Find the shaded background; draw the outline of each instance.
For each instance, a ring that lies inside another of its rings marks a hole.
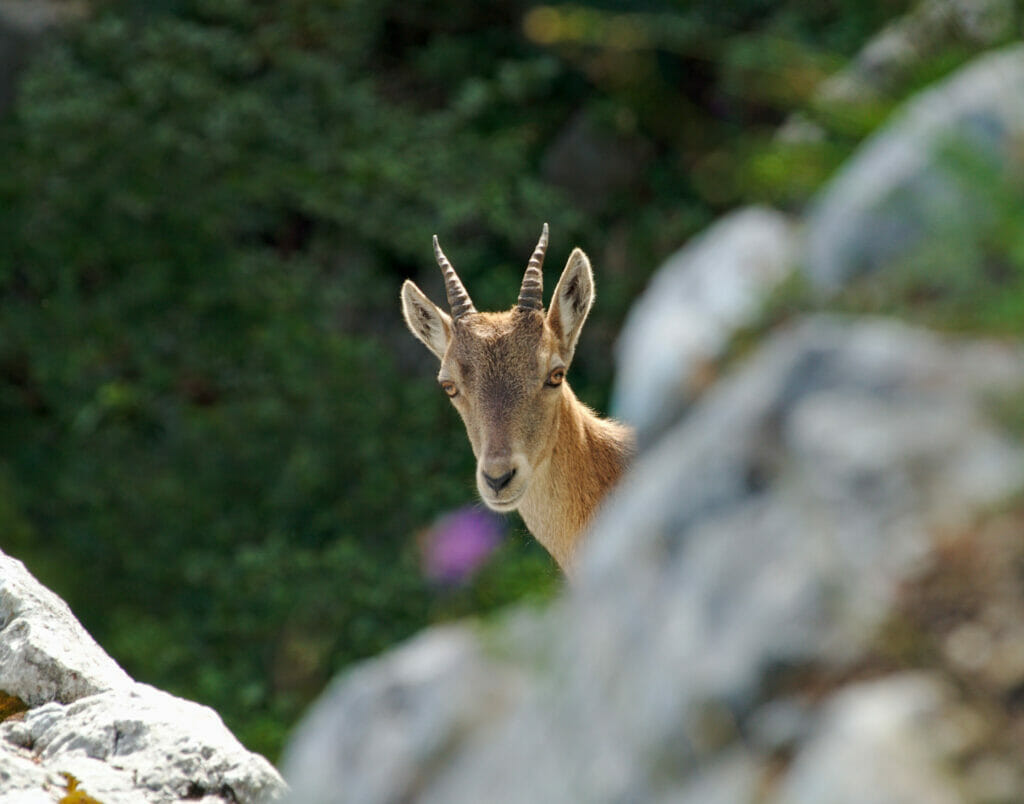
[[[598,298],[571,373],[583,401],[605,410],[612,366],[608,356],[627,307],[660,262],[719,213],[755,200],[795,211],[899,100],[967,60],[971,38],[955,30],[869,102],[838,112],[815,91],[879,29],[913,5],[902,0],[602,2],[542,6],[527,2],[453,3],[304,0],[164,0],[157,2],[54,3],[70,17],[29,52],[0,122],[0,532],[3,546],[64,598],[94,636],[135,678],[214,706],[245,744],[274,758],[291,723],[334,672],[436,621],[493,610],[515,599],[545,600],[561,582],[554,565],[514,517],[505,521],[506,538],[480,573],[454,581],[430,572],[431,527],[437,517],[473,501],[472,457],[460,422],[434,381],[435,359],[403,329],[398,302],[399,283],[410,276],[439,302],[444,296],[429,240],[436,231],[481,310],[509,307],[543,220],[552,224],[548,287],[574,244],[586,248],[596,266]],[[917,308],[958,328],[1019,333],[1024,302],[1023,257],[954,296],[912,283],[883,298],[855,288],[850,305]],[[795,109],[816,127],[814,137],[777,135]],[[1016,236],[1019,211],[1001,224]]]

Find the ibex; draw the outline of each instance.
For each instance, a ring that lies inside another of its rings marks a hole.
[[[624,471],[633,451],[633,433],[621,424],[599,417],[577,399],[565,378],[594,297],[594,282],[589,259],[578,247],[571,253],[546,313],[542,304],[542,266],[549,238],[546,222],[521,284],[517,305],[507,312],[477,312],[463,284],[434,237],[434,253],[444,277],[451,316],[434,305],[412,281],[405,280],[401,294],[403,315],[412,333],[440,359],[439,384],[462,417],[477,462],[476,483],[481,498],[493,511],[506,512],[518,509],[528,529],[568,574],[571,570],[579,542],[598,504]]]

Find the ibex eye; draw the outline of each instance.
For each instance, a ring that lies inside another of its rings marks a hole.
[[[449,397],[454,397],[458,394],[458,390],[454,383],[450,381],[444,381],[440,383],[441,387],[444,391]]]
[[[559,368],[552,371],[547,378],[546,385],[553,387],[560,385],[564,379],[565,373],[564,368]]]

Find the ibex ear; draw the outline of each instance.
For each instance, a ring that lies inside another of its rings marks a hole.
[[[583,251],[576,247],[571,254],[555,289],[547,317],[548,322],[559,338],[563,355],[566,360],[571,360],[583,325],[591,308],[595,296],[593,275],[589,260]]]
[[[450,316],[434,305],[412,281],[406,280],[403,284],[401,294],[403,316],[411,332],[431,350],[439,359],[443,359],[452,334],[452,321]]]

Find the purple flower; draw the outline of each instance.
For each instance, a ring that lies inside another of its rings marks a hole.
[[[501,540],[501,527],[498,518],[479,508],[466,507],[440,518],[422,537],[423,559],[423,572],[428,579],[439,584],[451,585],[465,583],[484,564]]]

